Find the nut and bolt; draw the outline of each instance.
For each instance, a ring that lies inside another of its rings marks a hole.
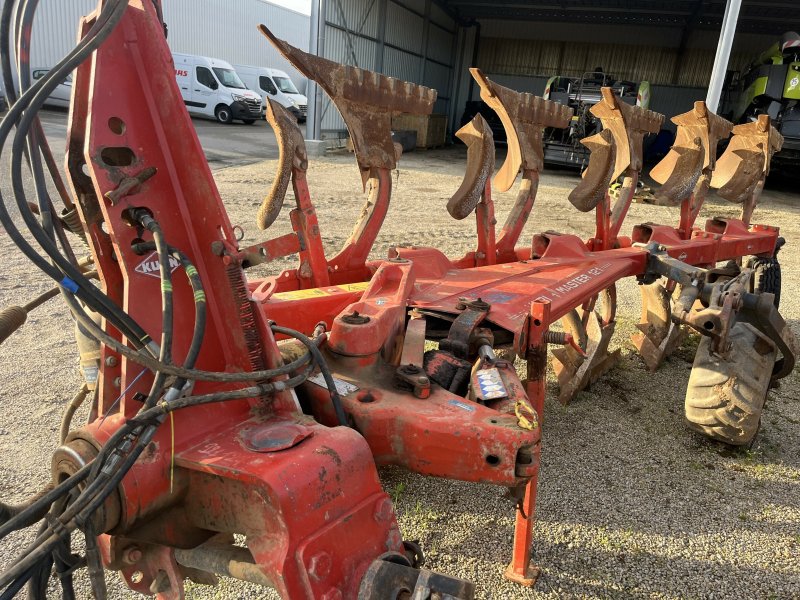
[[[113,367],[117,366],[118,362],[117,358],[113,356],[108,356],[105,360],[105,365],[109,367]]]
[[[362,325],[368,323],[371,317],[362,315],[357,311],[353,311],[352,313],[345,315],[341,317],[342,321],[350,325]]]
[[[137,570],[132,573],[130,577],[131,582],[135,584],[138,584],[142,582],[144,578],[144,574],[140,571]]]
[[[122,555],[122,559],[126,564],[131,565],[139,562],[142,558],[143,553],[139,547],[134,545],[128,547],[124,550]]]
[[[312,557],[309,562],[308,571],[311,576],[318,581],[326,578],[330,573],[332,565],[332,560],[329,554],[323,552],[319,552]]]
[[[121,377],[115,377],[113,381],[113,386],[119,388],[121,385]]]

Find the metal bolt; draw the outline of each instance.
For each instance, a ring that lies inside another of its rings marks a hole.
[[[113,385],[118,388],[121,386],[121,377],[115,377],[113,381]]]
[[[122,560],[127,564],[131,565],[136,563],[140,561],[142,557],[142,553],[141,549],[137,546],[133,545],[128,547],[123,551]]]
[[[118,362],[117,358],[113,356],[108,356],[105,361],[105,365],[109,367],[113,367],[117,366]]]
[[[144,574],[140,571],[137,570],[132,573],[130,577],[131,582],[135,584],[141,583],[144,577]]]
[[[362,325],[367,323],[370,321],[370,317],[362,315],[360,315],[358,311],[353,311],[352,313],[342,316],[341,319],[344,322],[350,325]]]
[[[330,574],[332,563],[331,556],[324,552],[319,552],[312,557],[309,562],[308,573],[315,579],[319,581],[326,578]]]

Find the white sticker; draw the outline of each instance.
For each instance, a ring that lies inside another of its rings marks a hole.
[[[350,383],[333,377],[337,393],[342,396],[345,396],[358,390],[358,387]],[[326,389],[329,389],[321,372],[308,378],[308,381]]]
[[[157,278],[160,278],[160,264],[157,253],[154,251],[144,259],[135,267],[135,271],[141,274]],[[179,261],[172,256],[168,256],[168,261],[171,273],[173,272],[181,266]]]

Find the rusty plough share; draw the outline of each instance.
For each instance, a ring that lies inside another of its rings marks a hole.
[[[423,569],[421,548],[402,539],[391,500],[381,487],[375,465],[396,464],[422,474],[507,487],[516,507],[514,538],[506,578],[532,586],[539,571],[531,562],[548,346],[552,345],[562,402],[567,402],[610,367],[618,353],[608,352],[616,315],[616,280],[635,275],[643,287],[643,313],[637,345],[652,369],[673,349],[681,322],[704,334],[687,388],[686,417],[691,428],[734,445],[753,441],[769,384],[792,371],[798,349],[768,290],[757,289],[751,270],[737,265],[743,256],[774,257],[779,229],[748,223],[780,139],[766,119],[738,128],[715,170],[715,147],[732,127],[698,103],[693,111],[675,118],[679,136],[670,154],[654,170],[657,204],[682,207],[679,226],[640,224],[630,238],[619,234],[642,168],[642,137],[659,129],[663,116],[620,102],[608,88],[593,110],[605,129],[583,142],[592,152],[588,169],[568,199],[579,211],[596,211],[596,233],[587,241],[569,233],[546,231],[518,244],[533,208],[542,164],[542,131],[569,125],[571,111],[561,105],[500,86],[473,68],[483,98],[498,114],[507,132],[508,154],[493,183],[506,192],[521,174],[519,193],[498,235],[492,193],[494,146],[491,131],[480,115],[456,133],[468,145],[465,178],[445,207],[456,220],[476,214],[477,248],[453,260],[434,247],[395,246],[384,260],[368,260],[391,198],[391,173],[401,157],[390,130],[392,112],[431,113],[437,94],[430,89],[306,54],[260,28],[284,56],[328,93],[348,124],[366,202],[353,232],[338,253],[328,259],[307,181],[308,158],[298,125],[283,107],[270,101],[266,112],[279,144],[279,170],[255,220],[267,232],[279,217],[292,185],[291,233],[241,249],[181,100],[154,5],[132,0],[107,40],[75,72],[67,157],[68,181],[102,287],[105,305],[72,278],[60,280],[76,320],[102,343],[90,422],[68,433],[53,460],[54,488],[20,513],[28,519],[51,508],[37,556],[51,557],[65,581],[62,540],[78,527],[84,531],[93,592],[105,597],[101,565],[120,572],[130,588],[168,600],[184,598],[184,578],[211,584],[219,573],[274,587],[287,599],[473,598],[473,584]],[[744,206],[742,219],[710,219],[702,230],[693,225],[709,187]],[[300,265],[265,279],[247,278],[245,268],[297,253]],[[31,553],[0,574],[0,589],[13,589],[40,564]],[[0,341],[22,322],[26,308],[0,312]],[[528,362],[525,380],[497,350],[510,351]],[[77,300],[91,300],[104,312],[102,329]],[[0,525],[3,535],[17,528],[18,514]],[[96,12],[81,23],[84,36],[99,17]],[[123,317],[106,310],[108,304],[127,307]],[[234,545],[234,533],[245,537],[246,547]],[[616,199],[608,187],[622,182]]]

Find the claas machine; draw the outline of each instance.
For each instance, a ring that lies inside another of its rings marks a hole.
[[[774,158],[774,165],[787,175],[793,175],[800,164],[800,63],[800,34],[791,31],[783,34],[778,41],[752,61],[742,72],[732,72],[728,83],[724,109],[734,123],[746,123],[754,121],[762,114],[769,116],[774,126],[784,138],[783,146]]]
[[[20,505],[0,504],[0,537],[25,528],[30,535],[0,575],[1,597],[44,598],[53,576],[67,599],[75,596],[73,572],[86,567],[95,598],[106,598],[106,571],[117,571],[132,590],[164,600],[183,599],[185,579],[212,585],[219,574],[269,586],[288,599],[470,599],[474,583],[423,568],[423,548],[404,539],[375,467],[392,463],[428,476],[505,486],[516,518],[505,577],[531,586],[539,573],[531,558],[549,346],[564,403],[614,365],[609,343],[616,322],[615,282],[633,276],[641,283],[643,310],[637,347],[653,369],[676,347],[686,327],[703,334],[686,396],[686,422],[704,435],[736,446],[751,443],[769,386],[793,370],[797,343],[775,307],[775,293],[742,262],[749,255],[773,260],[780,241],[778,228],[749,222],[780,137],[766,116],[735,128],[699,103],[675,120],[679,135],[671,153],[652,172],[668,224],[644,223],[623,235],[623,224],[641,168],[642,137],[659,129],[663,116],[621,101],[609,87],[591,110],[604,128],[583,142],[592,155],[582,181],[565,201],[596,216],[596,233],[589,239],[551,230],[523,239],[523,227],[531,216],[543,160],[542,131],[569,126],[573,111],[565,106],[497,85],[473,68],[483,98],[498,115],[508,136],[509,154],[494,177],[494,143],[486,121],[478,116],[456,133],[469,147],[463,182],[443,209],[456,219],[475,218],[475,248],[454,258],[433,247],[396,245],[383,260],[369,257],[391,198],[391,173],[401,157],[390,132],[391,113],[429,114],[437,94],[431,89],[307,54],[261,29],[267,40],[332,98],[348,125],[366,203],[349,239],[334,255],[326,254],[307,181],[308,159],[300,130],[287,110],[270,101],[267,114],[280,146],[279,168],[255,219],[264,240],[246,248],[238,243],[179,93],[157,1],[104,0],[82,21],[77,46],[35,85],[25,79],[35,0],[4,4],[0,40],[16,40],[22,84],[0,126],[0,145],[9,157],[11,194],[0,201],[2,227],[34,265],[57,284],[52,292],[1,312],[2,340],[23,324],[28,313],[57,293],[72,310],[85,385],[67,407],[53,455],[51,484]],[[63,181],[36,116],[53,87],[74,70]],[[740,219],[695,220],[711,188],[744,208]],[[293,254],[298,266],[260,280],[247,274],[249,267]],[[518,183],[518,196],[499,229],[491,189],[508,190]],[[270,225],[288,217],[293,232],[270,237]],[[72,416],[81,402],[90,402],[88,422],[73,423]],[[732,134],[727,153],[716,160],[716,143]],[[0,55],[6,77],[12,68],[7,45]],[[25,186],[24,170],[32,174],[35,195]],[[290,185],[294,200],[283,211]],[[607,190],[620,182],[616,199]]]

